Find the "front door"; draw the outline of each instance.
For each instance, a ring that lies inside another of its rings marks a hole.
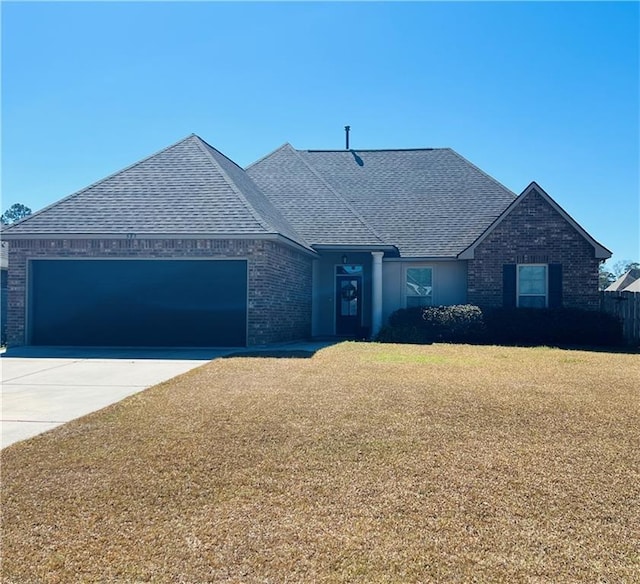
[[[345,336],[356,336],[360,333],[361,325],[362,293],[362,276],[358,275],[346,275],[338,274],[336,277],[336,335]]]

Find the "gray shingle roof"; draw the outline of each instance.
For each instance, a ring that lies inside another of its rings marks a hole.
[[[286,144],[244,170],[196,135],[191,136],[32,215],[7,229],[7,235],[25,237],[51,235],[120,235],[128,233],[218,236],[280,234],[301,245],[396,246],[403,257],[453,257],[473,243],[514,200],[514,194],[450,149],[331,151],[297,150]]]
[[[632,268],[632,269],[624,273],[614,282],[604,290],[608,292],[619,291],[640,291],[640,269],[636,268]]]
[[[339,193],[334,190],[305,160],[302,155],[287,143],[271,154],[247,168],[247,173],[289,221],[302,235],[308,241],[314,244],[337,245],[378,245],[386,243],[376,232]]]
[[[18,223],[7,230],[11,235],[118,234],[128,233],[151,234],[250,235],[255,234],[280,234],[307,247],[303,239],[250,179],[242,169],[196,135],[192,135],[177,143],[52,205]]]
[[[358,219],[366,230],[388,244],[397,246],[403,257],[453,257],[470,245],[504,210],[515,199],[516,195],[450,149],[331,151],[297,151],[284,147],[248,167],[248,174],[306,239],[313,244],[348,238],[350,225]],[[327,191],[334,193],[333,201],[340,203],[333,207]],[[294,208],[292,201],[298,201]]]

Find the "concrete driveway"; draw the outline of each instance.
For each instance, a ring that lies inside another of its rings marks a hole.
[[[0,364],[2,383],[2,424],[1,447],[26,439],[119,401],[124,398],[204,364],[215,358],[230,355],[254,354],[311,356],[317,351],[334,343],[330,341],[279,343],[252,349],[224,348],[200,349],[92,349],[65,347],[25,347],[13,348],[0,355]]]
[[[206,363],[213,358],[237,351],[232,349],[168,349],[146,350],[49,348],[26,347],[9,350],[0,357],[2,384],[2,423],[1,446],[6,446],[44,432],[71,420],[107,406],[135,393]]]

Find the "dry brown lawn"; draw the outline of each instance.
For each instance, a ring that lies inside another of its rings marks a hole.
[[[45,434],[2,451],[3,583],[119,582],[124,583],[449,582],[640,583],[640,355],[550,349],[435,345],[426,347],[345,343],[318,352],[313,358],[224,358]]]

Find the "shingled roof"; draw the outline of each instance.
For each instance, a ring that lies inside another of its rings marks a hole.
[[[516,195],[449,148],[434,149],[333,151],[296,150],[288,144],[248,167],[247,173],[301,235],[311,244],[358,241],[373,244],[377,241],[397,247],[402,257],[455,257],[477,239],[515,199]]]
[[[306,240],[316,245],[356,246],[361,245],[384,245],[385,241],[359,214],[357,210],[337,191],[306,161],[301,152],[297,151],[289,144],[285,144],[266,157],[248,167],[246,172],[260,187],[262,191],[292,224],[303,233]]]
[[[29,237],[43,235],[116,235],[130,233],[141,235],[191,235],[218,236],[281,235],[300,245],[308,248],[308,244],[265,196],[240,167],[193,133],[179,142],[56,203],[34,214],[5,230],[3,235],[12,237],[21,236]]]
[[[513,203],[516,195],[450,149],[370,150],[341,150],[337,151],[297,150],[287,143],[244,170],[193,133],[179,142],[52,205],[11,226],[4,234],[8,239],[53,236],[120,236],[131,233],[141,236],[183,236],[226,237],[260,235],[282,236],[308,249],[315,246],[396,248],[402,257],[453,258],[467,248]]]
[[[620,292],[624,291],[635,292],[640,292],[640,268],[632,268],[623,274],[614,282],[605,289],[605,292]]]

